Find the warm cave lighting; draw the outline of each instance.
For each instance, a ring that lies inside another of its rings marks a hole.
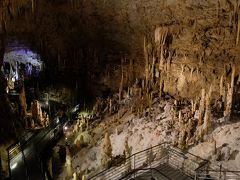
[[[15,169],[17,167],[17,163],[15,163],[9,167],[12,169]]]
[[[60,122],[58,116],[56,119],[56,123],[58,124]]]

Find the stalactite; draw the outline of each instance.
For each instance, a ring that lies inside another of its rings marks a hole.
[[[169,51],[169,55],[167,59],[166,70],[167,76],[166,74],[167,80],[169,78],[169,74],[171,66],[171,62],[172,56],[170,52]]]
[[[129,64],[129,80],[128,84],[130,85],[130,84],[133,80],[134,79],[133,74],[133,69],[134,71],[133,65],[133,61],[134,60],[130,59]]]
[[[154,55],[152,59],[151,73],[151,83],[153,86],[154,82],[155,74],[155,68],[156,58]]]
[[[189,77],[190,81],[192,81],[193,73],[195,69],[193,68],[195,67],[191,67],[190,75],[190,79]]]
[[[141,87],[143,90],[145,86],[145,82],[144,79],[142,79],[141,83]]]
[[[32,6],[32,12],[34,15],[35,11],[35,0],[31,0]]]
[[[237,28],[237,32],[236,41],[236,47],[238,44],[239,40],[240,26],[240,14],[238,14]]]
[[[217,11],[216,12],[217,18],[219,18],[219,14],[220,4],[219,0],[218,0],[216,5],[217,7]]]
[[[145,85],[146,87],[148,85],[149,75],[149,69],[148,71],[149,67],[149,58],[147,49],[146,44],[146,39],[144,36],[144,50],[145,64],[145,82],[146,80]]]
[[[165,42],[168,34],[168,28],[166,27],[157,27],[155,30],[155,42],[158,54],[159,62],[159,67],[158,67],[160,71],[163,67],[164,59]]]
[[[223,96],[224,94],[224,89],[223,91],[224,85],[223,87],[224,83],[224,79],[223,74],[220,79],[220,96]]]
[[[123,77],[124,79],[123,74],[123,65],[121,65],[121,78],[119,90],[119,101],[121,101],[122,97],[123,83]]]
[[[196,110],[197,102],[197,100],[193,100],[192,98],[191,103],[191,111],[192,115],[194,115]]]
[[[142,88],[139,88],[139,98],[143,97],[142,96]]]
[[[231,81],[231,87],[233,89],[231,89],[233,93],[234,84],[234,80],[235,74],[236,69],[234,65],[232,68]]]

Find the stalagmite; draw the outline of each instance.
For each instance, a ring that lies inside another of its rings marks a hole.
[[[182,113],[180,110],[179,113],[178,119],[179,121],[178,120],[179,126],[179,130],[181,131],[184,127],[184,123],[182,117]]]
[[[25,89],[24,84],[19,94],[20,109],[20,115],[22,120],[24,120],[25,117],[27,113],[26,111],[27,109],[26,98],[25,93]],[[24,124],[27,125],[27,123]]]
[[[186,130],[185,125],[181,130],[179,134],[178,148],[183,149],[185,149],[186,145],[186,138],[185,140],[186,136]]]
[[[159,97],[162,97],[163,92],[164,80],[163,82],[162,77],[160,77],[159,88]]]
[[[201,98],[199,108],[199,113],[198,126],[202,125],[203,118],[204,114],[205,106],[205,89],[202,89],[201,94]]]
[[[40,124],[42,123],[42,118],[43,120],[42,115],[43,114],[42,111],[41,106],[39,102],[36,100],[31,104],[31,106],[32,118],[37,122]]]
[[[227,89],[227,93],[226,100],[225,104],[224,117],[228,119],[226,120],[229,120],[231,112],[232,102],[232,91],[230,86],[228,83]]]
[[[145,64],[145,79],[146,83],[145,81],[145,86],[147,87],[149,79],[149,59],[146,43],[146,39],[144,36],[144,50]]]
[[[52,164],[53,166],[52,161],[52,157],[51,157],[48,162],[48,170],[51,177],[52,179],[53,177],[53,173]]]
[[[126,161],[128,171],[129,170],[131,170],[131,159],[129,158],[131,155],[131,149],[128,144],[128,138],[125,139],[124,148],[124,153]]]
[[[102,148],[101,157],[101,162],[102,168],[109,168],[111,162],[112,154],[112,149],[109,133],[107,132],[106,131],[103,144]]]
[[[155,68],[156,58],[157,57],[153,56],[152,61],[151,74],[151,80],[152,86],[154,84],[155,72]]]
[[[112,99],[110,97],[109,104],[109,113],[111,116],[112,112]]]
[[[235,71],[235,67],[234,65],[232,69],[231,80],[231,84],[228,84],[227,89],[227,95],[225,104],[224,117],[228,119],[229,121],[231,114],[233,99],[234,87],[234,83]]]
[[[206,94],[206,107],[205,111],[204,120],[203,127],[205,135],[209,130],[211,127],[211,121],[210,116],[211,112],[210,105],[210,96],[211,98],[210,94]]]
[[[66,166],[67,174],[67,178],[72,178],[73,173],[72,164],[72,156],[70,152],[68,145],[66,148]]]
[[[216,141],[217,140],[213,139],[213,154],[215,155],[217,152],[217,148]]]
[[[75,171],[73,174],[73,180],[78,180],[77,173]]]

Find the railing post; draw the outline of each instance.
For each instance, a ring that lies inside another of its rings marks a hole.
[[[226,180],[227,179],[226,176],[226,171],[224,171],[223,174],[223,179]]]
[[[133,166],[134,170],[133,168],[134,172],[134,179],[136,177],[135,174],[136,173],[135,170],[135,154],[134,154],[133,158],[133,162],[134,168]]]
[[[220,164],[220,173],[219,171],[220,175],[219,173],[219,179],[221,179],[221,176],[222,164]]]
[[[10,161],[10,155],[9,148],[7,149],[8,155],[8,168],[10,180],[12,178],[11,175],[11,170],[10,163],[11,159]]]
[[[153,156],[153,152],[152,147],[151,145],[151,149],[150,154],[151,152],[149,161],[150,165],[151,172],[151,176],[153,179],[153,174],[151,165],[152,161],[151,163],[152,159],[151,156]]]
[[[194,180],[197,180],[197,172],[195,170],[195,175]]]

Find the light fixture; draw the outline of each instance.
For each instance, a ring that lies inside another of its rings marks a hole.
[[[66,126],[65,125],[64,130],[67,130],[69,128]]]
[[[57,116],[56,121],[57,125],[59,122],[59,118]]]
[[[17,163],[15,163],[9,167],[12,169],[15,169],[17,167]]]

